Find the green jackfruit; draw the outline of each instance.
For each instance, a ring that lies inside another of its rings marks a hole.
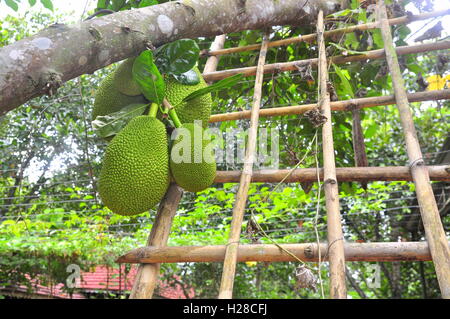
[[[177,184],[187,191],[196,192],[201,191],[212,185],[216,174],[216,165],[212,146],[211,139],[206,136],[202,127],[196,124],[188,123],[181,128],[176,128],[174,141],[171,148],[170,167],[172,175]]]
[[[119,111],[125,106],[132,104],[148,103],[143,95],[135,96],[128,96],[121,93],[114,87],[113,81],[114,73],[111,73],[103,79],[95,95],[95,99],[94,104],[92,115],[92,121],[98,116],[102,116]]]
[[[192,123],[196,120],[201,120],[204,128],[206,128],[211,114],[211,109],[212,101],[211,94],[206,94],[188,102],[182,102],[183,99],[191,93],[199,89],[206,87],[207,85],[197,67],[193,68],[200,78],[200,82],[195,85],[185,85],[180,83],[170,76],[165,78],[165,82],[166,86],[165,91],[165,95],[168,101],[174,106],[181,123]]]
[[[135,58],[130,58],[120,64],[113,74],[114,74],[113,79],[114,84],[117,90],[121,93],[130,96],[134,96],[141,95],[142,93],[137,82],[134,81],[132,75],[132,69]]]
[[[166,192],[169,185],[169,166],[168,143],[165,126],[158,119],[147,116],[138,116],[131,120],[123,130],[118,133],[107,147],[98,183],[99,194],[104,204],[115,213],[122,215],[133,215],[142,213],[151,209],[160,202]]]

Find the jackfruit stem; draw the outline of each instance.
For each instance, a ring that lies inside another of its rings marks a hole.
[[[152,103],[149,111],[149,117],[151,117],[155,118],[157,114],[159,108],[158,104],[154,103]]]
[[[174,107],[173,107],[167,99],[163,99],[163,104],[168,111],[168,114],[175,126],[175,128],[179,128],[182,127],[182,124],[180,120],[179,119]]]
[[[171,108],[168,113],[176,128],[178,128],[182,127],[182,124],[178,117],[178,116],[174,108]]]

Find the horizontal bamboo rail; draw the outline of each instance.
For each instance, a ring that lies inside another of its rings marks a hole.
[[[116,262],[121,263],[168,263],[191,262],[223,262],[225,254],[226,245],[210,245],[208,246],[189,246],[167,247],[144,247],[135,249],[118,258]],[[430,261],[431,257],[427,242],[376,242],[374,243],[345,243],[344,246],[346,262],[356,261],[377,262],[408,261]],[[249,244],[238,246],[237,262],[255,261],[264,262],[281,262],[298,261],[290,255],[273,244]],[[317,262],[319,254],[317,247],[317,243],[303,243],[299,244],[280,244],[281,247],[289,251],[302,260],[310,262]],[[328,245],[322,242],[320,249],[322,260],[327,256]]]
[[[406,24],[414,21],[418,21],[445,15],[450,14],[450,9],[449,9],[432,12],[428,12],[416,15],[404,16],[395,18],[388,20],[390,25]],[[215,56],[235,53],[255,50],[259,50],[261,48],[261,44],[254,44],[245,46],[235,47],[217,50],[205,50],[201,52],[202,56]],[[352,26],[345,28],[337,29],[324,32],[324,36],[327,37],[339,35],[356,31],[362,31],[377,28],[379,23],[375,22]],[[304,42],[314,42],[318,34],[314,33],[308,35],[293,37],[285,39],[269,42],[268,47],[284,46],[295,43]]]
[[[364,108],[395,104],[395,98],[393,94],[388,96],[382,96],[353,99],[331,102],[331,111],[349,111],[354,108],[360,109]],[[269,117],[302,114],[310,110],[317,108],[318,104],[307,104],[303,105],[298,105],[261,109],[260,112],[260,117]],[[450,89],[443,89],[445,90],[426,91],[407,94],[408,100],[411,102],[417,102],[450,99]],[[242,111],[238,112],[234,112],[212,115],[209,120],[210,123],[246,119],[250,119],[250,111]]]
[[[340,167],[336,168],[336,174],[338,182],[365,181],[412,181],[412,178],[409,167],[394,166],[388,167]],[[286,169],[274,170],[258,170],[254,171],[251,182],[255,183],[257,182],[276,183],[282,181],[286,183],[297,182],[317,182],[317,174],[315,168],[300,168],[293,170]],[[437,166],[427,166],[430,175],[430,179],[436,181],[450,181],[450,165],[439,165]],[[237,183],[240,179],[241,171],[217,171],[214,183],[227,183],[232,182]],[[323,179],[323,167],[319,171],[320,178]],[[289,173],[290,175],[286,178]]]
[[[398,55],[402,55],[419,53],[431,51],[450,49],[450,40],[438,42],[397,47],[396,51]],[[238,74],[242,74],[245,76],[251,76],[256,74],[256,66],[251,67],[247,67],[204,73],[202,74],[206,82],[211,82],[216,81]],[[288,62],[269,64],[264,65],[264,73],[271,73],[296,70],[299,66],[308,65],[317,65],[318,60],[317,58],[299,60]],[[382,49],[369,51],[363,54],[347,56],[342,55],[333,57],[331,57],[331,61],[337,64],[341,64],[349,62],[361,61],[371,59],[380,59],[385,57],[385,50]]]

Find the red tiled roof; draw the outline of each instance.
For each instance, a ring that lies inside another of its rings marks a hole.
[[[125,273],[125,268],[121,266],[120,271],[116,268],[111,268],[104,266],[98,266],[90,272],[82,272],[81,277],[76,280],[76,289],[77,293],[70,295],[63,291],[64,284],[59,284],[51,288],[38,284],[36,279],[32,279],[33,287],[33,294],[39,296],[44,296],[68,299],[86,299],[82,292],[93,292],[112,291],[116,292],[125,291],[131,291],[137,271],[137,267],[132,267],[128,273]],[[165,282],[159,281],[159,296],[171,299],[186,299],[180,284],[176,284],[172,286]],[[16,292],[27,293],[27,286],[21,286],[13,290]],[[195,295],[194,291],[191,287],[189,290],[189,298],[193,298]],[[180,278],[175,276],[176,280]]]
[[[20,293],[26,296],[40,298],[46,298],[46,297],[50,298],[71,299],[86,299],[85,295],[78,293],[74,293],[71,295],[67,293],[62,289],[64,286],[63,284],[59,284],[55,286],[51,287],[44,286],[36,283],[32,283],[32,292],[30,292],[27,286],[22,285],[18,287],[10,288],[4,290],[4,292],[14,294]]]
[[[77,279],[76,288],[87,290],[99,290],[122,291],[122,290],[129,291],[132,289],[134,279],[136,275],[137,269],[136,267],[132,267],[128,273],[125,273],[125,268],[121,267],[120,272],[119,269],[102,266],[97,266],[93,271],[89,272],[81,272],[81,277],[78,281]]]
[[[119,269],[115,268],[110,268],[103,266],[97,266],[93,272],[82,272],[80,281],[77,284],[77,288],[88,291],[92,290],[131,291],[137,271],[137,267],[132,267],[128,273],[125,273],[125,268],[123,267]],[[171,286],[165,282],[159,281],[159,295],[165,298],[174,299],[186,299],[182,287],[178,284]],[[193,298],[195,294],[192,288],[187,291],[189,291],[189,297]]]

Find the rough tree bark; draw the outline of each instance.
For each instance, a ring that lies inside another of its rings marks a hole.
[[[22,40],[0,49],[0,116],[34,97],[44,94],[52,94],[62,83],[84,74],[91,73],[110,64],[138,54],[150,45],[156,46],[182,38],[192,38],[202,36],[213,36],[248,29],[261,29],[274,25],[314,24],[319,10],[324,10],[325,14],[337,11],[346,6],[347,0],[286,0],[280,1],[264,0],[185,0],[171,2],[144,8],[119,12],[114,14],[72,25],[55,24],[31,37]]]

